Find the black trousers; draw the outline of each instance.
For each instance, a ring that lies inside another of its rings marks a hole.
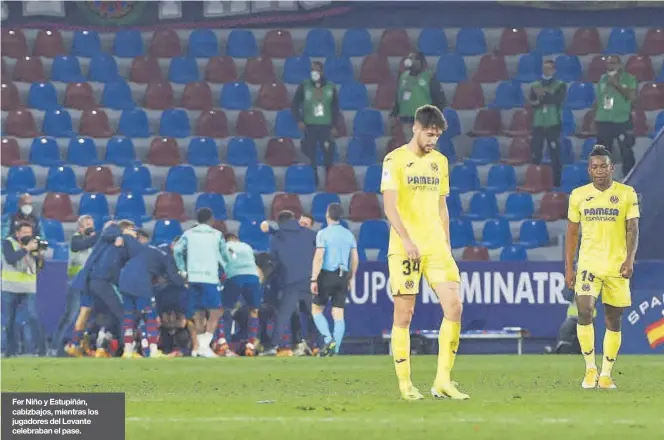
[[[271,342],[273,346],[283,346],[282,337],[286,325],[290,323],[292,317],[300,305],[300,301],[304,302],[307,309],[311,310],[312,298],[309,281],[288,286],[280,293],[277,308],[277,314]]]
[[[330,299],[332,302],[332,307],[339,308],[344,308],[347,294],[348,292],[348,272],[332,271],[328,271],[322,270],[319,275],[318,280],[318,295],[315,295],[313,299],[314,304],[325,307]]]
[[[315,180],[317,187],[319,182],[318,175],[318,169],[317,156],[316,152],[317,148],[322,148],[324,163],[327,171],[332,166],[334,159],[335,144],[331,134],[332,125],[307,125],[305,128],[304,136],[301,142],[301,147],[304,153],[309,159],[314,171]]]
[[[561,159],[561,147],[560,138],[562,129],[561,125],[547,127],[533,127],[531,144],[531,148],[533,156],[533,162],[538,165],[542,162],[545,143],[548,148],[550,157],[553,174],[554,186],[559,188],[562,168]]]
[[[623,123],[603,122],[596,122],[597,132],[597,143],[606,146],[611,152],[614,141],[617,143],[621,153],[623,176],[626,176],[635,164],[635,158],[633,150],[635,139],[632,122],[628,121]]]
[[[95,311],[99,309],[107,309],[110,315],[110,331],[118,338],[122,337],[121,331],[124,314],[124,308],[120,297],[111,283],[103,280],[93,279],[89,281],[88,288],[94,303],[93,307]]]

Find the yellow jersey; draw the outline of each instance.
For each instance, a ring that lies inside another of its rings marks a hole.
[[[569,198],[568,220],[574,223],[580,223],[582,236],[577,265],[586,269],[598,276],[607,276],[611,277],[620,276],[620,268],[627,255],[626,236],[626,226],[627,220],[640,217],[638,198],[634,188],[614,181],[606,191],[600,191],[591,183],[573,190]]]
[[[405,145],[390,152],[384,159],[381,183],[381,192],[388,190],[394,190],[397,194],[397,211],[410,237],[417,247],[421,255],[451,255],[448,242],[439,213],[439,204],[440,196],[447,196],[449,192],[449,171],[447,158],[435,150],[423,156],[416,155]],[[402,241],[397,232],[392,227],[390,234],[388,255],[405,254]]]

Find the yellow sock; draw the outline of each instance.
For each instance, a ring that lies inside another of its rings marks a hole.
[[[441,326],[438,340],[439,347],[437,373],[435,383],[440,385],[447,384],[451,381],[450,375],[454,364],[459,344],[461,326],[460,322],[456,322],[443,319]]]
[[[577,334],[582,352],[586,365],[586,369],[592,368],[596,368],[595,358],[594,341],[595,343],[594,327],[592,323],[588,325],[581,325],[577,324]]]
[[[605,332],[603,343],[603,358],[601,375],[606,376],[610,376],[614,364],[621,345],[621,331],[615,332],[607,329]]]
[[[411,381],[410,360],[410,336],[409,329],[393,326],[392,331],[392,337],[391,342],[395,368],[400,388],[410,385]]]

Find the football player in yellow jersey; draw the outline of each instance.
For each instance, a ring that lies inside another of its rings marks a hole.
[[[610,153],[603,145],[596,145],[589,156],[588,170],[592,183],[575,189],[570,195],[566,241],[566,286],[574,290],[578,311],[577,333],[586,365],[586,370],[582,384],[582,388],[598,388],[611,389],[616,388],[611,372],[621,344],[621,321],[624,308],[631,306],[631,298],[629,280],[633,273],[638,237],[639,202],[635,191],[632,187],[613,181],[614,165],[611,161]],[[603,344],[603,359],[601,372],[599,376],[595,361],[593,317],[596,301],[600,294],[604,303],[606,327]],[[578,244],[579,228],[582,234],[576,271],[573,266]]]
[[[384,158],[381,184],[385,213],[391,225],[388,255],[391,293],[394,297],[394,318],[392,330],[392,348],[397,376],[402,397],[407,400],[419,400],[424,397],[411,382],[410,371],[410,326],[422,273],[439,298],[445,315],[440,328],[437,376],[430,391],[435,398],[468,399],[469,395],[459,392],[450,376],[459,343],[462,306],[459,294],[460,277],[458,268],[452,256],[449,235],[449,217],[446,201],[449,190],[449,174],[447,158],[434,149],[438,139],[447,128],[447,123],[440,110],[429,104],[417,109],[413,129],[413,138],[409,143],[394,150]]]

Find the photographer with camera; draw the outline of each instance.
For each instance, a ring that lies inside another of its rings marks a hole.
[[[14,235],[17,226],[22,223],[28,223],[33,227],[33,231],[38,235],[45,236],[42,223],[39,216],[35,212],[32,202],[32,196],[26,193],[21,195],[18,201],[18,211],[11,213],[2,221],[2,237],[3,239]]]
[[[11,298],[9,306],[7,330],[7,349],[6,353],[8,357],[16,354],[17,349],[16,326],[16,316],[19,306],[24,302],[27,312],[31,331],[37,346],[37,354],[43,356],[46,350],[42,327],[39,321],[36,304],[37,274],[44,266],[44,255],[48,246],[48,242],[33,234],[33,226],[28,222],[18,224],[15,229],[14,235],[2,240],[2,292]]]

